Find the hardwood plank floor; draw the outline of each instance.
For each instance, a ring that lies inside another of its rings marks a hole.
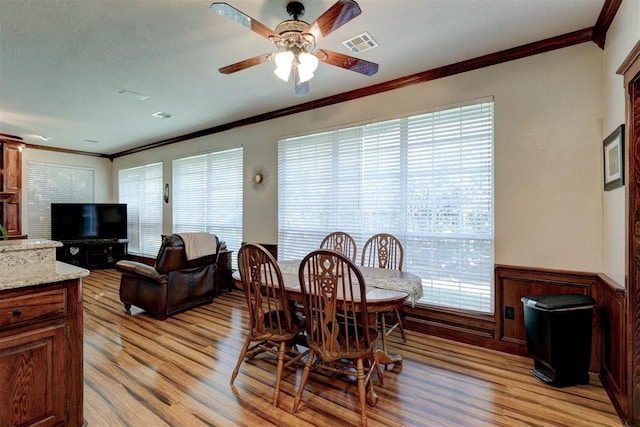
[[[297,413],[291,412],[302,369],[285,369],[281,387],[280,407],[274,410],[271,403],[276,359],[269,354],[242,364],[234,388],[230,387],[229,380],[243,341],[247,323],[245,296],[238,290],[216,297],[213,303],[178,314],[164,321],[159,321],[133,307],[131,315],[125,313],[118,295],[120,274],[113,270],[94,270],[84,281],[84,415],[90,426],[322,426],[359,425],[357,386],[345,379],[312,372]],[[406,345],[395,332],[389,339],[390,350],[404,355],[404,364],[386,372],[384,388],[373,378],[379,398],[377,406],[367,408],[370,426],[618,426],[622,425],[597,376],[592,375],[590,385],[561,388],[551,387],[532,377],[532,360],[406,331],[409,339]]]

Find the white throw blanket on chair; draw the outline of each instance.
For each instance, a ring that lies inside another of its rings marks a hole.
[[[215,255],[217,251],[217,239],[215,235],[204,232],[192,232],[188,233],[176,233],[183,241],[185,245],[185,252],[187,260],[191,260],[203,257],[209,255]]]

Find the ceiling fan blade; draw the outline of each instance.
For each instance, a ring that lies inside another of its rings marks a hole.
[[[219,67],[219,72],[223,74],[230,74],[261,64],[272,60],[274,56],[273,52],[272,53],[264,54],[252,58],[246,59],[230,65],[220,68]]]
[[[273,37],[278,37],[279,35],[268,27],[226,3],[222,2],[215,2],[210,5],[212,10],[225,17],[232,20],[265,38],[272,40]]]
[[[329,34],[359,15],[361,14],[361,9],[355,1],[349,0],[339,0],[312,23],[302,32],[305,33],[310,33],[316,38],[316,43]]]
[[[319,60],[328,64],[336,66],[360,73],[369,76],[371,76],[377,73],[379,66],[378,64],[336,52],[324,49],[318,49],[315,54]]]

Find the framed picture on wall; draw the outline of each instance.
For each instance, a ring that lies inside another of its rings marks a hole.
[[[603,142],[604,166],[604,190],[607,191],[620,187],[624,185],[624,123],[611,133]]]

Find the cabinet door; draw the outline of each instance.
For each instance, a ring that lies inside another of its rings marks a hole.
[[[9,235],[17,235],[21,234],[21,214],[20,209],[21,205],[20,202],[5,202],[3,212],[4,210],[3,218],[0,218],[6,230]]]
[[[66,421],[65,407],[66,385],[64,373],[65,353],[65,337],[66,323],[9,335],[0,336],[0,405],[5,408],[0,411],[0,427],[37,424],[41,426],[61,425]]]
[[[22,177],[21,170],[22,148],[22,144],[13,144],[5,142],[3,144],[3,169],[4,187],[2,191],[9,193],[18,193],[21,188],[21,181]]]

